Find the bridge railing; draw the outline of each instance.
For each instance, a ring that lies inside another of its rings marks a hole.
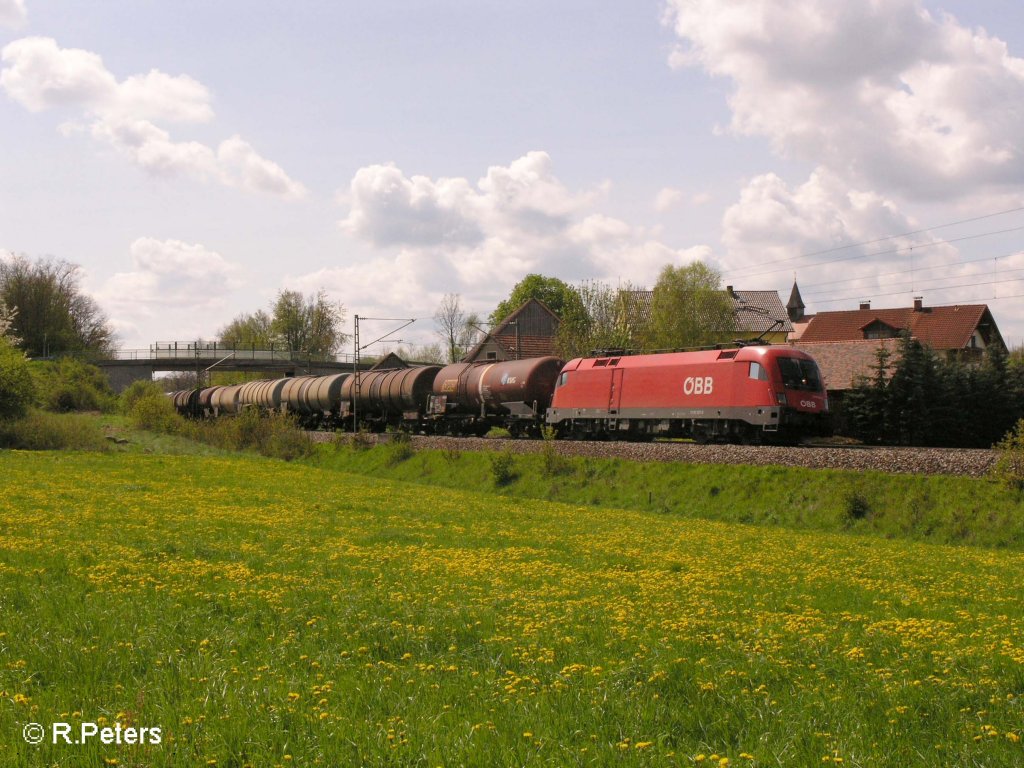
[[[238,360],[297,362],[352,362],[353,356],[348,352],[333,356],[313,355],[300,351],[275,347],[259,348],[254,345],[235,345],[216,342],[156,342],[147,349],[119,349],[114,351],[112,358],[120,360],[201,360],[217,361],[227,357]]]

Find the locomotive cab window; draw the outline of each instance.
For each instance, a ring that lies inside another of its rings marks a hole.
[[[569,373],[564,371],[559,377],[557,385],[559,388],[565,385],[567,381]]]
[[[767,371],[759,362],[751,362],[749,369],[749,378],[753,380],[768,381],[768,376]]]
[[[816,364],[810,360],[780,357],[777,361],[785,388],[792,389],[819,392],[822,388],[820,374]]]

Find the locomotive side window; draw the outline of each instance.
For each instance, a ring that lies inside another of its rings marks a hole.
[[[558,380],[557,387],[561,387],[565,385],[567,381],[569,373],[567,372],[562,372]]]
[[[789,358],[779,357],[778,363],[784,386],[788,389],[792,389],[819,392],[822,388],[820,374],[816,365],[813,361],[796,358]]]
[[[759,362],[751,362],[749,370],[749,378],[754,380],[767,381],[768,379],[768,375],[766,370]]]

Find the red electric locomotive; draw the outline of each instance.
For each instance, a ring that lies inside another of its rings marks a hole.
[[[808,434],[828,433],[828,401],[818,367],[808,354],[788,347],[750,346],[732,349],[575,359],[563,366],[546,420],[561,436],[636,439],[664,437],[689,437],[702,441],[759,442],[793,442]]]

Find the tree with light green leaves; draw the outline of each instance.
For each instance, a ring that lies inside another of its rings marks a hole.
[[[272,344],[315,357],[329,357],[337,353],[349,337],[342,329],[346,311],[340,303],[330,301],[323,290],[308,296],[294,290],[283,290],[278,293],[269,313],[259,309],[256,313],[239,315],[219,332],[220,342],[226,345],[241,345],[267,348]]]
[[[650,321],[641,332],[644,344],[649,349],[672,349],[708,345],[730,341],[735,332],[736,322],[733,302],[727,293],[720,289],[721,274],[702,262],[697,261],[682,267],[664,266],[653,291],[650,308]]]
[[[16,339],[11,334],[15,313],[0,302],[0,421],[15,419],[23,416],[34,398],[34,385],[28,362],[24,352],[15,346]]]

